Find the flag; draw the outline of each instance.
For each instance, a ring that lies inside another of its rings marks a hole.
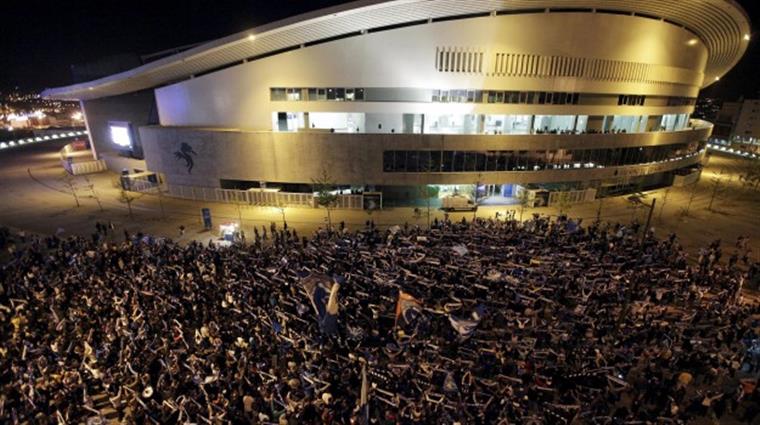
[[[469,319],[457,318],[450,314],[449,319],[452,326],[459,334],[461,338],[466,338],[472,335],[479,324],[482,318],[485,313],[485,309],[483,305],[478,305],[471,315]]]
[[[360,393],[359,416],[359,423],[366,425],[369,424],[369,414],[368,391],[368,384],[366,372],[366,363],[362,368],[362,381]]]
[[[402,327],[410,325],[421,315],[422,307],[421,303],[411,295],[406,293],[403,291],[399,291],[399,295],[396,310],[395,321],[396,319],[396,327],[400,323]]]
[[[338,330],[337,328],[338,302],[338,291],[341,285],[334,281],[331,288],[329,297],[326,308],[326,312],[324,316],[321,320],[321,325],[322,331],[328,334],[336,334]]]
[[[312,274],[303,279],[302,284],[307,295],[317,315],[318,321],[323,332],[333,334],[337,332],[338,294],[338,290],[340,286],[337,282],[333,282],[329,277],[323,274]]]

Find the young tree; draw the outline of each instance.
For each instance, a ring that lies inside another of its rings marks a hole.
[[[690,186],[692,186],[690,196],[688,201],[686,207],[682,208],[681,211],[681,217],[685,217],[689,216],[690,210],[690,208],[696,195],[698,185],[697,181]]]
[[[76,207],[80,207],[80,204],[76,190],[76,182],[75,177],[67,171],[64,171],[62,175],[61,179],[65,186],[67,187],[74,199],[76,204]]]
[[[287,207],[282,198],[278,196],[276,199],[276,203],[275,207],[281,215],[284,230],[285,229],[287,229],[286,213],[286,209]]]
[[[431,208],[431,198],[438,197],[438,188],[426,184],[418,186],[418,196],[424,199],[426,203],[427,225],[428,229],[430,228]],[[419,164],[421,172],[426,173],[441,171],[434,168],[432,157],[428,154],[427,160],[421,159]]]
[[[132,207],[132,202],[138,198],[131,193],[123,188],[120,190],[119,201],[126,204],[128,208],[128,212],[130,219],[134,219]]]
[[[84,176],[83,176],[87,184],[87,185],[91,192],[92,196],[96,201],[99,207],[100,212],[103,212],[104,210],[100,201],[99,196],[95,190],[94,185],[86,175]]]
[[[658,219],[659,222],[662,222],[662,218],[665,205],[668,199],[671,189],[671,187],[667,187],[663,195],[662,202]]]
[[[598,226],[601,222],[601,218],[602,212],[603,207],[604,197],[599,197],[598,200],[598,205],[595,224],[596,223]]]
[[[754,190],[756,191],[760,186],[760,161],[756,160],[745,160],[745,163],[743,167],[742,173],[739,178],[745,188]]]
[[[712,188],[709,204],[707,209],[712,212],[714,212],[712,208],[713,207],[713,203],[715,199],[718,195],[726,190],[726,185],[723,181],[722,174],[723,176],[723,169],[717,174],[710,178],[711,182]]]
[[[312,179],[312,183],[313,189],[316,194],[316,199],[317,205],[325,208],[328,222],[328,230],[332,231],[331,209],[334,208],[338,200],[338,195],[334,194],[333,192],[336,186],[326,167],[323,167],[318,177]]]
[[[559,192],[557,198],[557,205],[558,211],[560,216],[564,215],[571,209],[572,205],[571,193],[567,187],[562,187]]]
[[[478,204],[479,199],[478,192],[478,188],[482,179],[482,173],[479,173],[478,176],[477,180],[474,185],[473,194],[474,209],[473,210],[473,218],[472,223],[475,224],[477,216]]]
[[[523,218],[524,209],[529,206],[531,202],[530,195],[526,187],[522,187],[517,197],[518,202],[520,206],[520,212],[519,221],[522,222]]]

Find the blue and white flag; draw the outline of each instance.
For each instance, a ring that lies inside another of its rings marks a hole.
[[[330,334],[337,333],[338,295],[339,284],[333,281],[327,275],[321,274],[312,274],[303,279],[302,284],[307,295],[317,315],[318,321],[323,332]]]
[[[466,338],[472,335],[480,322],[485,313],[485,309],[483,305],[478,305],[469,318],[457,318],[450,314],[449,319],[452,326],[459,334],[461,338]]]

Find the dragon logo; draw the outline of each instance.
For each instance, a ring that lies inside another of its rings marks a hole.
[[[192,155],[198,155],[191,146],[183,142],[180,146],[179,150],[174,152],[174,156],[179,160],[184,160],[189,174],[191,174],[191,171],[194,166],[194,160]]]

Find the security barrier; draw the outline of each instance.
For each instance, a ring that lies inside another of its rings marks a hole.
[[[314,195],[310,193],[300,193],[280,192],[274,189],[254,189],[242,190],[198,187],[169,184],[167,188],[167,195],[175,197],[200,201],[231,203],[259,206],[316,208],[317,204]],[[335,208],[340,209],[363,209],[363,195],[338,195]],[[134,189],[140,191],[139,187]]]

